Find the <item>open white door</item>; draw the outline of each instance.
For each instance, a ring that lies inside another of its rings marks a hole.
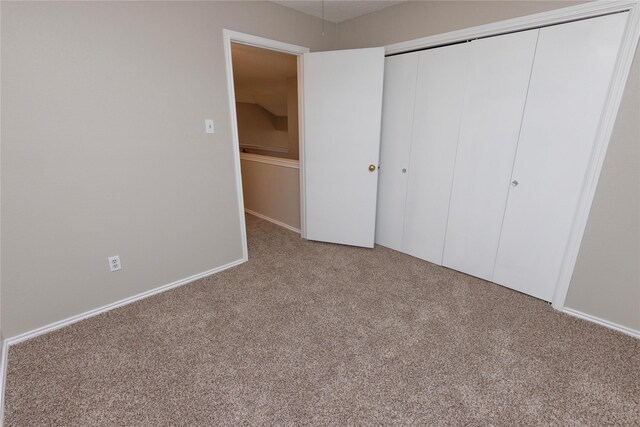
[[[304,207],[306,239],[373,248],[374,242],[381,118],[384,65],[384,48],[363,49],[310,53],[303,56],[304,144],[303,176],[305,189]]]

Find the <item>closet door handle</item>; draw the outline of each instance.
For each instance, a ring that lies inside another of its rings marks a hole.
[[[370,164],[368,168],[370,172],[371,172],[375,171],[376,167],[375,165],[371,164]]]
[[[515,187],[520,183],[516,180],[513,180],[511,183],[512,186]]]

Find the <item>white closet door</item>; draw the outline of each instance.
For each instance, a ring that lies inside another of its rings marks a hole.
[[[304,152],[303,175],[305,190],[305,226],[307,239],[367,247],[374,247],[377,188],[377,167],[379,158],[384,62],[384,48],[361,49],[311,53],[303,56],[304,88]]]
[[[538,30],[532,30],[470,42],[471,54],[450,205],[443,262],[445,266],[491,281],[496,256],[508,190],[537,38]]]
[[[593,145],[627,19],[626,12],[541,29],[512,179],[517,185],[510,188],[493,281],[551,302],[559,274]]]
[[[470,45],[466,43],[420,52],[414,116],[414,122],[404,225],[403,252],[437,264],[442,263],[448,212],[462,109],[464,98]]]
[[[402,247],[402,240],[407,180],[407,173],[413,123],[413,117],[418,59],[419,53],[410,53],[386,58],[385,62],[380,155],[380,163],[378,181],[378,196],[376,218],[376,228],[375,243],[400,251]]]

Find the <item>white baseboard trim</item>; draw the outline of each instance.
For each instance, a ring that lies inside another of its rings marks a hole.
[[[7,339],[8,345],[13,345],[64,327],[80,321],[117,308],[168,290],[187,284],[238,265],[243,263],[248,260],[243,258],[222,266],[164,285],[118,301],[62,320]]]
[[[198,280],[246,262],[248,258],[243,258],[227,264],[153,289],[118,301],[68,318],[4,340],[0,362],[0,426],[3,426],[4,412],[4,402],[6,375],[9,347],[19,343],[53,331],[94,316],[134,302]]]
[[[597,317],[569,308],[565,307],[561,311],[569,315],[589,321],[614,330],[618,331],[636,338],[640,338],[640,331],[629,328]]]
[[[300,234],[301,230],[289,225],[274,219],[267,216],[245,208],[244,211],[247,213],[275,224],[294,232]]]

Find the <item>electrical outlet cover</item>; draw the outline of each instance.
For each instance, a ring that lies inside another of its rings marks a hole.
[[[120,270],[122,269],[121,262],[119,256],[120,255],[114,255],[116,256],[108,257],[109,267],[111,272]]]

